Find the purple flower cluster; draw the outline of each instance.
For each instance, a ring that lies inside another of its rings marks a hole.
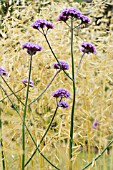
[[[96,129],[99,123],[100,122],[94,121],[93,125],[92,126],[93,129]]]
[[[82,23],[89,24],[91,23],[90,19],[86,16],[81,14],[80,17],[80,18],[82,22]]]
[[[48,29],[53,29],[54,27],[54,26],[51,22],[41,19],[40,19],[36,21],[31,25],[34,29],[40,29],[41,28],[42,29],[46,27]]]
[[[57,21],[62,21],[66,22],[68,19],[74,17],[72,18],[80,19],[82,23],[90,24],[88,23],[90,23],[90,19],[86,16],[82,14],[80,10],[76,9],[77,8],[69,7],[71,8],[66,8],[62,11],[58,17]]]
[[[58,107],[66,108],[69,107],[68,103],[67,102],[62,100],[62,98],[69,98],[70,97],[70,93],[65,89],[64,88],[60,88],[58,89],[53,93],[53,97],[60,98],[61,98],[59,102],[57,103]]]
[[[59,60],[59,63],[57,62],[53,63],[53,65],[54,69],[58,69],[67,70],[69,69],[69,65],[66,61],[62,60]],[[60,65],[58,64],[60,63]]]
[[[0,67],[0,75],[7,76],[8,76],[8,71],[2,67]]]
[[[65,89],[64,88],[60,88],[58,89],[53,93],[53,97],[59,98],[57,97],[64,98],[62,97],[69,98],[70,97],[70,93]]]
[[[28,84],[28,78],[26,78],[21,81],[26,85]],[[31,79],[29,85],[31,87],[35,86],[34,85],[34,83]]]
[[[65,101],[60,101],[59,103],[58,101],[58,106],[64,108],[68,108],[69,106],[67,102]]]
[[[37,51],[41,51],[42,49],[42,47],[38,45],[31,42],[26,42],[26,43],[22,45],[23,50],[25,47],[27,49],[27,53],[30,55],[35,55]]]
[[[88,42],[83,42],[81,46],[82,46],[81,51],[84,53],[91,53],[96,54],[96,50],[95,46]]]
[[[58,17],[57,21],[62,21],[66,22],[70,17],[73,17],[79,19],[81,14],[81,12],[79,10],[72,7],[70,8],[66,8],[62,11]]]

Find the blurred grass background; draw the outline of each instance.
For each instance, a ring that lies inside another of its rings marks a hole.
[[[39,18],[49,20],[55,25],[55,29],[48,32],[48,37],[55,52],[59,59],[66,60],[71,66],[70,50],[70,34],[65,24],[56,21],[57,18],[62,9],[72,6],[81,10],[83,14],[88,15],[92,22],[90,26],[83,29],[76,29],[74,35],[74,49],[75,67],[77,67],[81,55],[80,48],[82,42],[85,41],[90,42],[96,46],[97,51],[97,55],[86,55],[83,60],[79,73],[77,81],[77,91],[75,115],[74,130],[74,141],[73,166],[78,170],[82,169],[85,164],[92,160],[94,156],[100,153],[101,151],[113,137],[113,37],[113,5],[112,0],[94,0],[90,3],[83,2],[79,3],[77,1],[69,0],[65,1],[57,0],[40,1],[36,0],[34,1],[28,0],[12,1],[2,0],[0,6],[1,21],[0,28],[0,45],[1,49],[0,58],[1,65],[8,70],[9,76],[6,80],[14,91],[16,91],[24,86],[20,81],[28,76],[29,55],[21,48],[22,44],[28,41],[31,41],[40,45],[44,48],[41,53],[37,53],[33,58],[32,80],[35,82],[35,88],[30,89],[29,102],[36,98],[48,84],[55,73],[52,67],[52,64],[55,60],[49,50],[43,36],[36,30],[32,29],[30,25]],[[70,118],[72,99],[69,100],[70,107],[66,110],[59,109],[51,129],[44,141],[44,143],[41,147],[45,155],[56,165],[62,170],[68,170],[68,164],[69,133],[70,127]],[[3,128],[2,132],[6,167],[7,170],[17,170],[21,169],[21,120],[11,106],[10,102],[6,99],[0,105]],[[48,90],[39,101],[29,107],[26,122],[38,144],[55,110],[55,101],[51,95],[57,88],[62,87],[67,89],[72,93],[72,84],[62,72],[57,77]],[[94,164],[88,169],[97,170],[113,170],[113,151],[112,147],[102,156],[103,157]],[[53,170],[53,168],[37,153],[26,169],[39,170]],[[26,141],[26,161],[35,148],[28,134],[26,133],[27,136]],[[12,95],[11,99],[15,102],[21,114],[23,114],[23,108],[15,99]],[[25,90],[18,93],[22,100],[25,101]],[[99,122],[97,129],[92,129],[92,125],[95,120]],[[10,95],[10,92],[0,78],[0,82]],[[0,88],[0,100],[5,96]],[[70,66],[69,74],[71,75],[71,68]],[[0,170],[2,165],[0,161]]]

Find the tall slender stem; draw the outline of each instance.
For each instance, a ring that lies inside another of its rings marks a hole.
[[[43,34],[50,49],[54,57],[58,63],[60,67],[60,63],[53,50],[49,42],[46,34]],[[73,80],[64,69],[63,71],[67,77],[73,81]]]
[[[84,58],[85,53],[83,53],[80,59],[78,66],[76,70],[75,81],[76,79],[78,74],[78,70],[79,70],[82,62],[83,56]]]
[[[17,99],[20,103],[21,101],[21,105],[22,103],[24,106],[24,104],[15,93],[11,88],[7,82],[1,74],[1,77],[7,86]]]
[[[70,142],[69,151],[70,161],[70,165],[69,170],[72,170],[72,154],[73,148],[72,150],[73,144],[73,134],[74,120],[74,116],[75,102],[76,89],[75,84],[75,80],[74,67],[74,63],[73,48],[73,18],[71,18],[71,29],[70,27],[71,31],[71,55],[72,69],[72,79],[74,80],[73,83],[73,100],[71,114],[71,118],[70,133]]]
[[[5,158],[3,149],[3,145],[2,132],[2,122],[1,113],[2,111],[0,107],[0,137],[1,135],[0,140],[1,150],[2,160],[2,164],[3,170],[5,170]]]
[[[23,87],[15,92],[14,91],[15,94],[19,92],[25,88],[27,86],[25,86]],[[2,99],[0,101],[1,102],[7,98],[9,98],[7,96],[5,97]],[[13,93],[12,93],[8,95],[9,96],[13,95]]]
[[[25,121],[26,117],[27,105],[28,99],[29,89],[30,79],[32,67],[32,56],[31,54],[30,60],[29,73],[28,82],[26,94],[26,98],[24,110],[23,118],[22,131],[22,151],[23,149],[22,158],[22,170],[24,170],[25,158]]]
[[[58,70],[51,80],[50,82],[40,95],[35,99],[28,104],[28,106],[35,102],[36,101],[40,99],[40,98],[46,91],[50,86],[57,75],[61,70]]]
[[[37,144],[32,135],[25,122],[24,127],[25,125],[26,129],[28,132],[30,136],[38,151],[45,160],[53,167],[58,170],[61,170],[58,168],[52,163],[48,160],[46,156],[42,154],[40,150],[37,146]],[[7,94],[3,87],[0,85],[0,86],[8,98],[10,102],[13,107],[13,108],[17,113],[21,119],[23,123],[23,118],[21,116],[19,112],[16,108],[14,104],[10,98]]]
[[[50,128],[53,121],[57,112],[58,108],[58,105],[55,110],[54,114],[47,128],[40,141],[40,142],[35,150],[31,156],[26,163],[25,166],[29,165],[28,164],[32,159],[36,153],[41,144],[45,137]]]

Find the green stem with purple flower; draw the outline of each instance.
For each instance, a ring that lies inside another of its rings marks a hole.
[[[67,90],[61,88],[57,90],[53,95],[53,97],[56,97],[56,100],[57,105],[53,116],[44,134],[42,137],[38,146],[33,153],[29,159],[26,163],[25,166],[29,165],[28,164],[32,159],[35,154],[36,154],[37,148],[39,148],[42,142],[47,134],[47,133],[49,130],[51,126],[56,114],[59,107],[67,108],[68,106],[68,104],[64,101],[62,101],[63,97],[68,98],[69,98],[70,94]],[[59,102],[57,98],[60,97],[60,98]]]
[[[73,146],[73,136],[74,122],[74,116],[75,102],[76,89],[75,84],[75,79],[74,67],[74,63],[73,48],[73,31],[74,33],[73,26],[73,18],[71,18],[71,29],[70,27],[71,33],[71,56],[72,70],[72,78],[74,81],[72,82],[73,84],[73,100],[71,114],[71,118],[70,133],[70,140],[69,151],[70,161],[70,165],[69,170],[72,170],[72,158],[73,154],[72,156]]]
[[[60,67],[60,63],[53,50],[50,44],[46,34],[43,34],[48,45],[54,57],[58,63]],[[63,71],[68,78],[73,81],[73,80],[64,69]]]
[[[22,130],[22,151],[23,149],[22,158],[22,170],[24,170],[25,166],[24,168],[25,160],[25,125],[24,127],[25,123],[27,109],[27,105],[29,92],[29,87],[31,74],[32,66],[32,53],[30,56],[30,60],[29,73],[28,82],[26,94],[26,99],[25,104],[23,117]]]

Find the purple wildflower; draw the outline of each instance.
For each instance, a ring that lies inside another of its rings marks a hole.
[[[81,12],[77,9],[72,7],[70,8],[66,8],[62,11],[58,17],[57,21],[64,21],[65,22],[71,17],[78,19],[80,18],[81,14]]]
[[[38,45],[31,42],[26,42],[26,43],[22,45],[23,50],[25,47],[27,49],[27,53],[30,55],[35,55],[37,51],[41,51],[42,49],[42,47]]]
[[[8,71],[2,67],[0,67],[0,75],[7,76],[8,76]]]
[[[69,107],[68,103],[64,101],[60,101],[59,103],[58,101],[58,106],[64,108],[65,108]]]
[[[70,93],[66,90],[64,88],[60,88],[58,89],[53,93],[53,97],[59,98],[57,97],[63,98],[61,97],[69,98],[70,97]]]
[[[58,17],[57,21],[62,21],[66,22],[67,21],[69,17],[65,16],[62,14],[61,13]]]
[[[59,63],[57,62],[53,63],[54,70],[55,69],[60,69],[61,68],[63,70],[68,70],[69,69],[69,65],[66,61],[62,60],[59,60]],[[60,63],[60,65],[58,64]]]
[[[81,18],[82,23],[90,24],[91,23],[90,19],[86,16],[84,15],[80,15],[80,20]]]
[[[99,123],[100,122],[94,121],[93,125],[92,126],[93,129],[96,129]]]
[[[81,46],[82,46],[81,51],[84,53],[91,53],[96,54],[96,50],[95,46],[88,42],[83,42]]]
[[[26,85],[28,84],[28,78],[26,78],[21,81]],[[29,85],[31,87],[35,86],[34,85],[34,83],[31,79]]]
[[[54,26],[51,22],[41,19],[40,19],[36,21],[31,25],[34,29],[40,29],[41,28],[42,29],[46,27],[48,29],[53,29],[54,27]]]

